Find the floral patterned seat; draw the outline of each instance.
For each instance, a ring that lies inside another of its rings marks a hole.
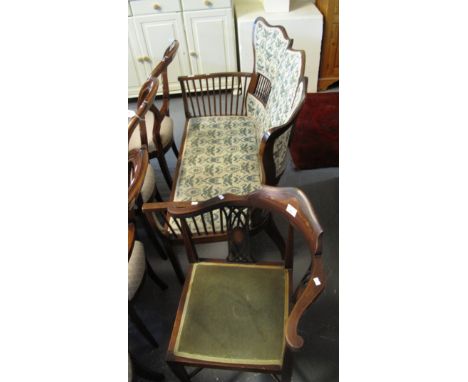
[[[214,80],[213,74],[203,79],[196,77],[180,77],[188,119],[182,156],[172,201],[202,201],[223,193],[246,194],[259,188],[261,184],[277,184],[286,166],[287,149],[295,115],[299,110],[304,98],[304,52],[291,49],[292,41],[288,38],[284,28],[269,25],[264,19],[260,18],[255,22],[254,33],[255,67],[248,86],[236,77]],[[223,82],[225,89],[230,88],[234,94],[237,84],[243,93],[241,112],[233,113],[233,105],[238,105],[239,99],[228,93],[224,95],[225,106],[223,111],[222,94],[217,105],[217,99],[212,99],[210,91],[223,90]],[[196,99],[189,98],[194,92]]]
[[[250,193],[261,186],[258,156],[258,138],[256,133],[254,120],[246,116],[220,116],[218,117],[202,117],[190,119],[187,128],[181,163],[180,171],[175,188],[174,201],[202,201],[217,195],[226,193],[243,194]]]

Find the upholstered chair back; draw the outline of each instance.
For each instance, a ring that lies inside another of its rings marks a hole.
[[[285,171],[287,149],[294,118],[300,108],[305,97],[306,83],[304,77],[305,55],[303,51],[290,49],[293,41],[289,39],[283,27],[271,26],[262,18],[258,18],[255,23],[253,33],[254,59],[254,72],[257,76],[257,86],[254,93],[247,95],[246,106],[248,115],[253,117],[256,121],[259,144],[264,138],[265,134],[280,126],[287,125],[274,140],[273,149],[273,158],[275,165],[274,176],[278,177]]]

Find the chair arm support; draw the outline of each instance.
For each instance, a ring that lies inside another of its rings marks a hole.
[[[323,292],[325,285],[325,276],[324,276],[322,260],[320,255],[315,255],[313,262],[313,270],[307,285],[301,294],[292,311],[286,323],[286,344],[293,350],[298,350],[303,346],[304,340],[297,332],[297,328],[300,320],[303,314],[307,309],[319,296]]]
[[[247,93],[251,90],[251,82],[255,82],[256,75],[252,73],[242,72],[224,72],[189,76],[182,76],[178,77],[181,87],[186,118],[212,116],[227,116],[231,115],[238,116],[246,115],[246,110],[245,101]]]

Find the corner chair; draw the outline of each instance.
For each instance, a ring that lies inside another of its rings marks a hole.
[[[187,382],[204,368],[230,369],[271,374],[277,380],[290,381],[292,374],[292,350],[299,350],[303,345],[303,339],[298,333],[299,322],[306,309],[317,299],[324,289],[326,282],[322,263],[321,248],[322,230],[314,211],[306,196],[299,189],[264,186],[245,196],[226,194],[195,205],[185,202],[174,202],[169,211],[182,231],[189,264],[188,274],[184,285],[167,351],[166,359],[174,374],[183,382]],[[250,249],[250,223],[254,213],[260,210],[269,213],[275,213],[289,223],[285,257],[279,261],[258,262]],[[228,241],[227,260],[199,258],[194,241],[195,235],[187,225],[191,220],[204,214],[210,214],[216,211],[225,218]],[[305,240],[311,255],[310,266],[303,270],[304,276],[294,292],[293,288],[294,231],[300,232]],[[196,368],[188,374],[186,366]]]

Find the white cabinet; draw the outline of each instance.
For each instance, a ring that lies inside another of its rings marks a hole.
[[[144,80],[150,75],[151,71],[162,58],[165,51],[172,41],[175,39],[179,41],[179,48],[177,54],[168,69],[169,91],[175,91],[180,89],[178,79],[178,75],[187,74],[190,72],[182,18],[181,13],[177,13],[166,13],[138,16],[133,17],[137,39],[145,59],[143,63],[146,75]]]
[[[174,39],[179,40],[179,50],[168,70],[170,92],[180,92],[180,85],[178,81],[178,76],[202,73],[237,71],[237,55],[235,39],[235,29],[232,4],[231,0],[170,0],[130,0],[128,35],[129,44],[128,51],[128,97],[137,97],[139,88],[149,75],[151,71],[162,57],[165,50]]]
[[[129,17],[128,24],[128,96],[137,96],[142,83],[144,82],[147,77],[143,61],[143,56],[140,52],[136,38],[134,25],[132,20]]]
[[[234,32],[233,12],[231,7],[226,9],[216,9],[204,11],[194,11],[184,12],[184,21],[187,34],[187,42],[189,51],[192,70],[192,74],[198,74],[231,71],[237,71],[236,58],[236,48]]]

